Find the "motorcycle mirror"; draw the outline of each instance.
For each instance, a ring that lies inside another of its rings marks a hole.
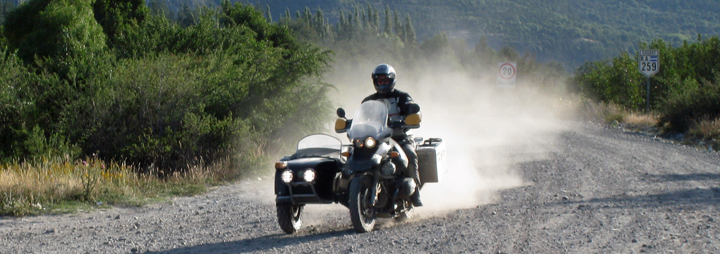
[[[337,116],[341,118],[345,118],[345,112],[343,108],[338,108],[336,112]]]

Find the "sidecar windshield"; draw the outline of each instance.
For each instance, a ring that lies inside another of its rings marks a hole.
[[[342,150],[342,142],[336,138],[328,135],[322,134],[314,134],[305,137],[298,142],[297,149],[299,151],[304,149],[317,148],[333,149]]]
[[[359,139],[371,136],[375,137],[378,133],[382,132],[387,125],[388,113],[388,109],[383,103],[376,101],[367,101],[363,103],[353,117],[351,127],[347,134],[350,139]]]

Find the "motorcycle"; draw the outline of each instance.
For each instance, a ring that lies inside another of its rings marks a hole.
[[[388,122],[388,108],[382,103],[375,101],[368,101],[363,103],[352,119],[345,119],[345,111],[341,108],[336,112],[340,118],[336,122],[335,129],[337,133],[346,133],[352,144],[343,145],[337,138],[323,134],[314,134],[299,140],[296,152],[292,155],[283,157],[275,166],[276,170],[275,185],[277,216],[281,229],[289,235],[298,231],[302,225],[301,217],[304,206],[308,204],[321,204],[340,203],[349,209],[353,226],[356,232],[368,232],[373,230],[377,218],[392,218],[402,221],[412,218],[414,210],[411,198],[415,191],[421,189],[425,182],[438,182],[448,171],[444,165],[445,155],[444,144],[441,139],[415,138],[421,183],[418,187],[413,179],[403,174],[408,166],[408,159],[400,145],[391,138],[394,128],[411,129],[420,127],[421,118],[419,114],[411,114],[400,122]]]

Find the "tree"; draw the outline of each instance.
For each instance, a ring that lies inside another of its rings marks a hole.
[[[385,13],[385,22],[383,32],[387,35],[394,35],[393,30],[393,25],[391,17],[391,11],[389,7],[390,6],[386,6]]]
[[[36,58],[78,56],[91,56],[106,49],[106,37],[103,33],[102,28],[94,18],[91,4],[92,0],[31,0],[26,4],[22,5],[8,15],[6,22],[4,26],[9,45],[14,49],[18,49],[18,54],[25,62],[30,63]]]
[[[266,14],[265,16],[268,22],[273,22],[273,20],[271,10],[269,5],[266,5]]]
[[[412,24],[412,23],[411,19],[409,15],[406,16],[406,21],[404,27],[404,38],[403,42],[409,45],[413,45],[416,43],[416,39],[415,30]]]
[[[107,36],[110,43],[113,42],[118,32],[126,25],[136,25],[144,21],[149,12],[144,0],[94,0],[93,7],[94,16],[97,21],[102,27],[104,32]]]
[[[9,12],[11,12],[16,6],[16,5],[13,1],[9,0],[0,0],[0,25],[5,22],[5,18]]]

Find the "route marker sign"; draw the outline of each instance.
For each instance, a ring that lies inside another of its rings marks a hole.
[[[639,71],[643,74],[648,78],[656,74],[659,70],[660,65],[659,58],[659,49],[650,49],[648,50],[640,50],[638,53],[638,65]]]
[[[650,112],[650,77],[654,75],[659,71],[660,65],[659,58],[660,58],[658,49],[650,49],[646,50],[640,50],[638,53],[638,67],[640,72],[647,77],[646,88],[647,93],[646,98],[646,112]]]
[[[515,62],[501,62],[497,65],[499,66],[498,71],[498,86],[513,87],[515,83],[517,72],[517,67]]]

